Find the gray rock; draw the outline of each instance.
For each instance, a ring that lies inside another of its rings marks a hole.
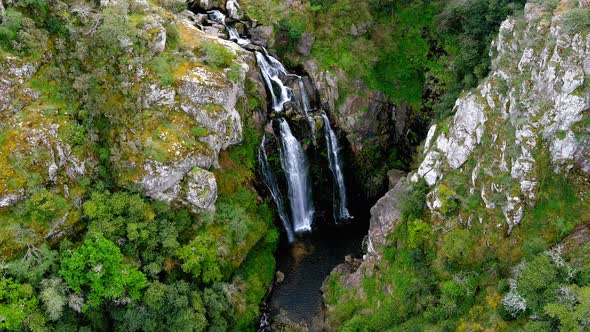
[[[156,15],[150,15],[143,19],[142,23],[142,27],[140,31],[140,35],[147,41],[149,47],[152,52],[157,54],[163,52],[165,48],[166,42],[166,30],[163,25],[164,21],[160,16]]]
[[[398,225],[401,220],[401,208],[400,204],[402,199],[407,193],[408,188],[406,178],[400,178],[392,189],[385,194],[370,210],[371,216],[370,221],[370,225],[367,237],[367,255],[376,254],[380,252],[382,246],[386,245],[386,236]]]
[[[264,26],[260,25],[250,29],[249,32],[251,37],[250,39],[252,43],[261,46],[269,48],[274,44],[274,29],[270,26]]]
[[[240,7],[238,1],[236,0],[227,0],[226,5],[226,9],[229,17],[233,19],[238,20],[240,19],[239,12]]]
[[[315,40],[315,37],[311,34],[307,32],[304,32],[301,37],[297,42],[295,46],[296,51],[300,54],[304,56],[309,56],[311,53],[312,47]]]
[[[387,172],[388,181],[389,185],[389,189],[393,189],[396,185],[402,178],[406,176],[406,173],[403,171],[395,169],[392,169]]]
[[[590,143],[576,136],[574,130],[583,117],[583,113],[590,108],[590,94],[587,90],[588,57],[590,53],[590,37],[579,33],[568,33],[563,27],[562,12],[553,13],[540,4],[527,3],[522,24],[510,17],[501,24],[499,35],[492,45],[493,60],[491,73],[480,85],[459,99],[456,104],[456,113],[452,120],[438,126],[431,127],[425,143],[423,161],[411,180],[416,181],[422,176],[430,186],[434,186],[449,172],[455,171],[471,173],[470,193],[474,194],[477,189],[487,209],[503,214],[508,233],[522,220],[526,206],[534,206],[539,182],[535,155],[541,147],[547,147],[554,170],[562,173],[569,172],[575,167],[590,174]],[[510,186],[498,182],[497,177],[509,176],[518,186]],[[439,207],[435,200],[431,200],[430,209],[436,214]],[[485,146],[480,145],[485,133],[487,140]],[[475,216],[480,221],[486,216]],[[430,194],[438,192],[436,186]],[[466,163],[470,158],[474,162]]]
[[[214,174],[203,169],[195,167],[187,174],[184,183],[184,191],[185,193],[182,201],[194,210],[198,211],[201,210],[214,210],[217,197],[217,186],[215,176]]]

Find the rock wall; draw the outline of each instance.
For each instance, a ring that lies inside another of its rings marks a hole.
[[[456,102],[452,118],[431,127],[424,145],[423,159],[412,179],[416,182],[421,176],[433,188],[429,201],[429,206],[433,213],[440,213],[443,204],[439,196],[439,185],[446,177],[461,173],[463,177],[469,177],[469,194],[478,194],[485,203],[487,209],[501,211],[505,218],[505,226],[508,232],[521,221],[525,207],[534,205],[539,184],[539,155],[545,151],[549,153],[552,167],[559,173],[569,173],[575,168],[590,174],[590,146],[580,131],[580,123],[590,107],[590,93],[588,86],[590,71],[590,34],[579,32],[570,32],[564,25],[563,7],[553,10],[536,3],[527,3],[523,17],[508,19],[502,23],[498,37],[492,44],[493,65],[491,73],[477,88],[466,93]],[[482,216],[470,215],[464,219],[482,221]]]

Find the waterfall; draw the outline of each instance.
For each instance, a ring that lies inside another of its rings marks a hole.
[[[291,100],[293,92],[290,88],[283,84],[280,75],[288,76],[289,75],[281,63],[273,57],[268,54],[263,54],[259,52],[256,52],[256,57],[257,63],[261,70],[262,74],[272,98],[273,109],[277,112],[281,112],[285,103]]]
[[[310,231],[314,213],[311,192],[311,182],[309,174],[307,159],[300,144],[293,135],[287,121],[281,118],[279,121],[280,129],[280,134],[282,143],[280,148],[281,158],[281,165],[287,179],[293,226],[295,232]]]
[[[295,239],[291,223],[287,214],[282,196],[275,176],[269,164],[265,148],[266,139],[266,135],[264,135],[259,150],[258,157],[260,164],[264,182],[269,190],[278,210],[279,217],[287,234],[288,240],[291,244]]]
[[[342,170],[342,162],[340,154],[340,148],[335,134],[330,124],[330,120],[324,111],[321,115],[324,123],[324,131],[328,152],[329,165],[333,174],[334,182],[338,195],[338,199],[335,199],[334,206],[334,220],[337,222],[342,220],[346,220],[351,218],[347,208],[346,188],[344,182],[344,178]]]
[[[225,20],[226,16],[218,10],[212,10],[207,12],[210,19],[224,26],[228,32],[230,40],[236,42],[238,45],[243,46],[250,44],[250,40],[241,37],[238,32],[236,28],[227,24],[226,24]]]

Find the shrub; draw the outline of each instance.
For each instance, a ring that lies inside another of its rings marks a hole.
[[[167,86],[172,85],[174,81],[174,76],[173,72],[172,63],[174,63],[174,59],[169,57],[163,56],[158,56],[152,60],[150,67],[155,73],[159,78],[162,85]]]
[[[204,54],[204,62],[208,65],[212,67],[217,69],[221,69],[229,67],[232,63],[235,57],[226,47],[220,44],[216,43],[206,42],[200,43],[200,49]]]
[[[13,50],[13,41],[15,41],[17,37],[17,33],[21,28],[23,20],[23,15],[19,12],[9,7],[6,11],[3,17],[2,23],[0,25],[0,45],[3,49],[8,50]]]
[[[443,245],[443,252],[450,260],[460,264],[465,263],[471,260],[472,253],[475,243],[468,229],[456,228],[445,235]]]
[[[590,8],[575,8],[566,12],[563,16],[563,26],[565,31],[570,34],[582,33],[590,29]]]

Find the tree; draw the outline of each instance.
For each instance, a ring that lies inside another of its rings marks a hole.
[[[221,280],[222,275],[217,260],[217,247],[211,235],[207,234],[202,234],[186,245],[180,248],[177,252],[177,256],[183,261],[182,268],[184,272],[192,273],[195,278],[199,278],[200,277],[203,282],[207,283]]]
[[[0,328],[8,330],[21,330],[24,322],[33,312],[36,308],[38,303],[36,298],[34,296],[34,291],[32,286],[28,284],[20,284],[14,281],[10,278],[0,279]]]
[[[123,256],[116,245],[99,234],[93,234],[80,247],[73,251],[67,251],[62,254],[59,274],[73,291],[80,295],[86,295],[87,301],[82,307],[82,311],[99,306],[107,299],[120,299],[126,295],[135,300],[139,299],[141,290],[147,285],[146,277],[134,267],[122,263]]]
[[[130,306],[115,314],[115,317],[119,330],[128,331],[135,331],[140,330],[148,332],[155,331],[203,331],[207,325],[207,320],[205,316],[205,310],[200,292],[191,288],[190,284],[184,281],[180,281],[170,284],[165,284],[158,282],[151,283],[146,289],[143,299],[143,303]]]

